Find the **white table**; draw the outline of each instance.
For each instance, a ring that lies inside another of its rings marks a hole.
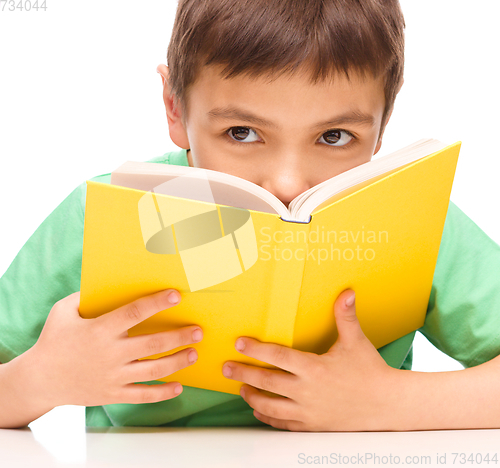
[[[500,430],[475,430],[365,433],[293,433],[267,428],[82,428],[80,434],[68,436],[64,427],[48,429],[39,434],[29,428],[13,430],[0,429],[0,466],[8,468],[29,467],[39,468],[64,466],[77,467],[121,468],[136,467],[154,468],[161,467],[276,467],[317,466],[319,460],[321,466],[392,466],[413,464],[420,466],[500,466]],[[482,457],[482,463],[461,463],[462,459],[452,453],[463,453],[468,457],[472,454],[478,462]],[[368,459],[369,455],[381,457],[376,464],[376,458]],[[490,462],[483,461],[488,452],[490,456]],[[491,461],[496,452],[497,464]]]

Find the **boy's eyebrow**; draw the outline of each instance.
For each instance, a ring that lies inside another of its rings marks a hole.
[[[280,127],[273,123],[263,118],[257,116],[251,113],[235,107],[226,107],[222,108],[218,107],[213,109],[208,112],[209,117],[218,120],[239,120],[258,125],[276,129],[280,129]],[[353,110],[314,125],[312,128],[316,128],[349,124],[355,124],[369,126],[375,126],[375,118],[371,115],[357,110]]]

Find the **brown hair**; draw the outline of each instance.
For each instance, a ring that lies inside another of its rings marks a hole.
[[[308,66],[312,83],[317,83],[337,73],[344,73],[347,78],[351,69],[365,78],[367,71],[375,78],[385,73],[385,108],[382,121],[383,128],[403,80],[404,58],[404,19],[398,0],[179,0],[175,21],[167,55],[169,70],[169,84],[174,95],[179,100],[185,111],[189,86],[193,84],[202,66],[213,65],[223,65],[222,76],[227,79],[244,73],[251,77],[266,75],[270,78],[299,69],[303,65]]]

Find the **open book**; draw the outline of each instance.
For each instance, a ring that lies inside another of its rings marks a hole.
[[[279,199],[261,187],[241,178],[211,170],[154,163],[126,162],[111,174],[111,184],[87,181],[80,310],[82,317],[95,317],[141,297],[163,289],[174,288],[182,293],[181,303],[154,316],[129,330],[131,336],[197,324],[204,329],[204,340],[194,345],[200,356],[195,364],[161,380],[176,380],[185,385],[238,394],[241,383],[224,378],[221,369],[225,361],[232,360],[264,366],[268,365],[244,356],[233,348],[238,336],[248,336],[316,353],[326,352],[336,339],[333,305],[338,295],[347,288],[355,289],[358,319],[366,336],[379,348],[421,327],[424,321],[461,142],[448,146],[435,140],[422,140],[401,150],[356,167],[311,188],[294,199],[287,209]]]

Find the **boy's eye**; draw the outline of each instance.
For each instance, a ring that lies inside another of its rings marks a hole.
[[[336,130],[330,130],[324,133],[321,137],[319,141],[326,144],[330,146],[343,146],[349,143],[354,137],[348,132],[343,130],[334,129]]]
[[[345,130],[335,129],[326,132],[322,135],[319,141],[328,145],[329,146],[334,146],[338,147],[347,145],[354,137],[351,133]],[[238,142],[251,143],[251,142],[260,141],[258,135],[252,128],[239,126],[237,127],[231,127],[226,133],[234,140]]]
[[[231,127],[226,133],[233,139],[239,142],[251,142],[258,141],[259,139],[256,133],[253,129],[246,127]]]

